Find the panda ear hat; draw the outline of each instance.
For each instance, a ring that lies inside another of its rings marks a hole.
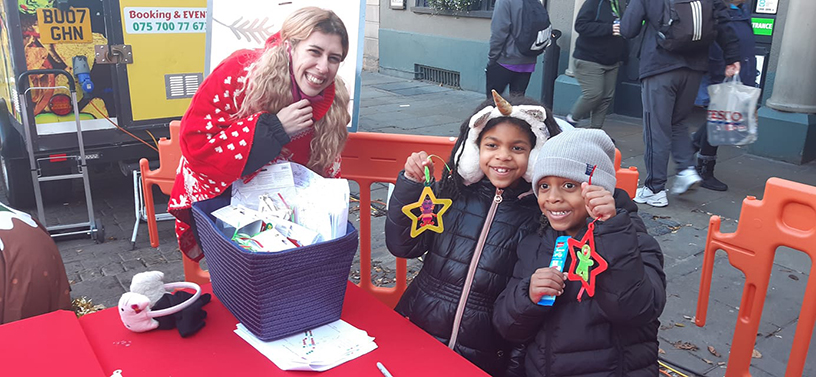
[[[530,125],[532,131],[536,138],[535,144],[529,156],[528,168],[523,177],[527,182],[531,181],[537,156],[542,146],[549,139],[550,134],[545,123],[547,116],[545,108],[541,106],[525,105],[512,106],[493,89],[492,93],[495,105],[486,107],[472,116],[469,122],[469,129],[465,140],[457,151],[456,155],[460,156],[457,166],[457,172],[463,179],[464,185],[470,185],[482,179],[484,174],[479,165],[479,151],[478,138],[488,121],[495,118],[503,117],[516,118],[524,121]],[[566,127],[560,124],[563,132]]]

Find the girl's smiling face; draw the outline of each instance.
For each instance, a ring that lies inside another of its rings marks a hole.
[[[582,193],[581,184],[572,180],[564,178],[552,176],[547,176],[539,180],[536,186],[536,190],[538,190],[538,203],[542,212],[547,218],[551,227],[558,231],[564,231],[569,235],[575,237],[578,231],[585,225],[588,214]]]
[[[296,46],[291,46],[286,40],[287,47],[291,48],[291,57],[292,71],[296,82],[301,91],[308,96],[315,96],[319,94],[333,82],[343,58],[343,49],[340,35],[328,34],[315,30],[308,38],[299,42]]]
[[[479,166],[485,175],[496,188],[503,188],[514,187],[527,171],[529,156],[532,148],[531,133],[525,130],[520,126],[506,120],[481,133],[479,143]]]

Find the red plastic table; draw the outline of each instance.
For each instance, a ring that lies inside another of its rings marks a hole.
[[[156,376],[294,376],[316,375],[316,372],[284,372],[233,332],[238,321],[214,296],[212,302],[204,307],[208,314],[205,327],[195,335],[185,339],[181,338],[176,330],[156,330],[145,333],[133,333],[124,328],[115,307],[82,317],[80,323],[107,377],[115,370],[121,369],[123,377]],[[342,319],[372,336],[378,346],[376,350],[320,374],[322,376],[382,376],[376,366],[377,361],[383,363],[394,377],[413,376],[488,376],[485,373],[358,287],[349,283],[345,297]],[[211,292],[211,285],[202,286],[203,291]]]
[[[91,377],[106,377],[110,375],[104,373],[74,313],[69,311],[57,311],[50,313],[5,324],[0,327],[0,376],[32,376]]]

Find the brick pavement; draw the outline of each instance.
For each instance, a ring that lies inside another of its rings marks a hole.
[[[670,206],[660,209],[642,205],[640,212],[650,231],[660,242],[665,255],[669,300],[661,320],[663,325],[659,335],[664,358],[709,376],[722,376],[725,369],[717,364],[726,361],[744,280],[743,274],[729,265],[723,251],[717,257],[707,327],[700,329],[690,320],[695,315],[699,274],[709,217],[713,214],[724,216],[722,231],[733,231],[736,227],[742,200],[747,194],[762,198],[765,180],[772,175],[816,186],[816,163],[798,166],[749,155],[741,148],[721,147],[716,175],[731,187],[726,193],[701,189],[680,197],[670,197]],[[131,177],[125,177],[115,168],[91,172],[95,211],[105,226],[107,241],[99,245],[86,238],[58,241],[75,297],[85,296],[100,304],[114,306],[136,272],[161,269],[166,275],[166,281],[181,281],[183,273],[171,222],[159,222],[160,246],[156,249],[150,248],[145,224],[141,224],[135,250],[131,250],[130,238],[135,220]],[[359,127],[360,131],[456,136],[459,125],[484,98],[484,94],[463,91],[367,72],[363,72]],[[752,375],[757,376],[782,376],[798,316],[798,307],[792,303],[801,302],[811,263],[804,254],[781,247],[777,252],[769,293],[756,347],[764,355],[752,363]],[[622,164],[636,166],[643,171],[643,146],[640,119],[611,115],[604,128],[615,140],[624,157]],[[386,284],[393,281],[393,257],[385,250],[382,232],[383,217],[375,217],[372,224],[374,281]],[[72,201],[48,206],[49,222],[64,223],[82,220],[84,208],[80,186],[75,185]],[[384,201],[388,191],[384,183],[372,186],[374,198]],[[688,342],[700,348],[694,351],[677,349],[671,343]],[[816,358],[810,358],[804,375],[816,375]],[[706,346],[712,346],[722,355],[718,358],[707,351]],[[411,260],[408,267],[415,272],[422,264]],[[159,195],[157,201],[166,203],[166,198]]]

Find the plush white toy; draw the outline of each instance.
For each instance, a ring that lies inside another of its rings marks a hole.
[[[195,294],[184,302],[166,309],[151,311],[151,300],[143,294],[134,292],[126,292],[120,299],[118,304],[120,317],[125,327],[134,332],[143,332],[155,329],[159,326],[159,322],[153,318],[174,314],[184,309],[194,303],[201,295],[201,289],[197,284],[189,282],[179,282],[175,283],[162,284],[162,288],[168,291],[184,288],[195,289]]]
[[[159,323],[150,316],[150,301],[147,296],[138,293],[128,292],[122,295],[118,303],[120,317],[124,325],[130,330],[136,332],[144,332],[158,328]]]
[[[164,276],[163,272],[159,271],[148,271],[139,273],[133,276],[130,288],[130,292],[138,293],[145,296],[149,299],[151,309],[155,304],[165,293],[170,293],[165,289],[163,280]]]

